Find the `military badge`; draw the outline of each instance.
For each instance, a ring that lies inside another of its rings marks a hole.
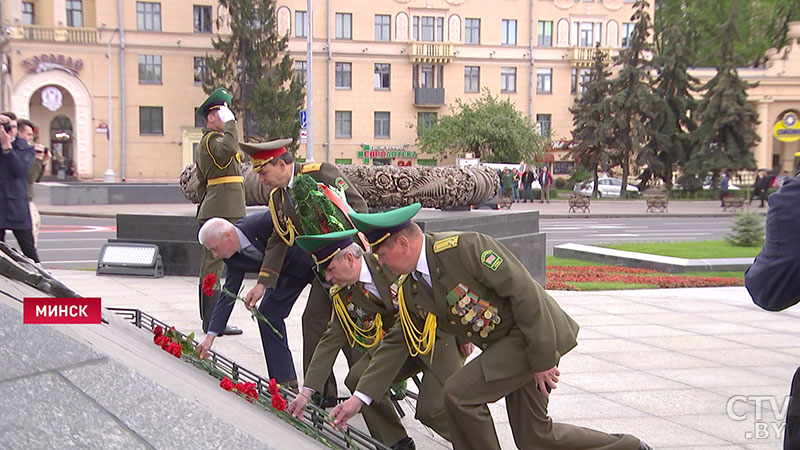
[[[482,253],[480,258],[482,264],[495,271],[499,268],[504,259],[492,250],[487,250]]]
[[[479,333],[482,338],[486,338],[495,328],[501,321],[498,309],[485,300],[481,299],[479,295],[469,290],[467,286],[460,282],[458,285],[449,291],[446,295],[447,302],[451,306],[450,311],[455,316],[460,318],[460,323],[468,328],[473,332]]]
[[[349,187],[348,183],[345,181],[343,177],[337,177],[334,182],[334,183],[339,190],[343,191],[348,189]]]
[[[458,243],[459,236],[457,235],[436,241],[433,245],[433,249],[434,253],[438,253],[445,250],[457,247]]]

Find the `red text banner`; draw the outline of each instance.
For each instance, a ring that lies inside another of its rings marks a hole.
[[[102,319],[100,298],[61,298],[39,297],[24,297],[23,324],[100,324]]]

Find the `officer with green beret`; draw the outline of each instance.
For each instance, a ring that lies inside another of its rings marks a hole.
[[[359,192],[334,165],[326,162],[320,163],[297,163],[286,147],[290,144],[279,147],[273,145],[240,143],[241,150],[250,155],[253,166],[253,172],[258,173],[260,181],[271,188],[268,205],[273,217],[274,228],[266,246],[264,258],[257,283],[246,295],[246,299],[252,306],[261,298],[267,288],[274,288],[287,250],[294,244],[295,237],[304,234],[298,218],[291,192],[297,178],[301,175],[307,175],[320,183],[344,194],[348,208],[362,212],[368,212],[367,204]],[[330,300],[327,291],[318,280],[314,279],[302,319],[303,345],[303,368],[305,373],[315,348],[326,328],[332,312]],[[334,396],[337,391],[335,379],[332,373],[324,390],[328,396]]]
[[[446,232],[425,234],[412,220],[420,205],[411,206],[379,214],[351,214],[352,221],[366,236],[383,266],[395,273],[409,274],[400,277],[397,295],[399,320],[387,334],[354,391],[371,395],[382,392],[391,381],[390,367],[407,353],[425,355],[433,353],[436,333],[443,332],[474,343],[483,352],[452,375],[444,385],[444,405],[454,449],[501,449],[487,404],[504,398],[515,441],[520,448],[632,450],[651,448],[632,435],[612,434],[566,424],[553,423],[547,412],[549,391],[556,387],[560,373],[557,367],[561,357],[577,345],[578,325],[532,277],[515,255],[495,239],[477,232]],[[341,427],[360,409],[362,402],[357,395],[333,409],[330,415],[336,427]]]
[[[223,218],[233,223],[246,215],[245,204],[244,182],[237,145],[238,139],[237,124],[234,115],[230,109],[231,97],[227,89],[221,88],[214,91],[197,110],[197,114],[204,118],[206,125],[203,129],[203,135],[195,150],[196,172],[198,183],[198,194],[200,201],[197,211],[196,218],[200,226],[213,217]],[[203,331],[207,332],[218,294],[207,296],[203,294],[202,283],[205,276],[210,273],[214,273],[217,279],[221,278],[224,265],[222,260],[214,257],[208,249],[203,246],[201,250],[199,294],[200,298],[200,313],[203,324]],[[242,334],[241,330],[235,327],[228,326],[223,334]]]
[[[328,281],[336,284],[329,292],[335,312],[312,357],[301,393],[288,408],[297,417],[301,417],[308,397],[320,388],[332,367],[339,349],[345,346],[365,349],[366,353],[356,355],[361,358],[352,365],[346,381],[347,386],[352,390],[367,367],[373,353],[380,345],[383,333],[392,327],[397,317],[393,295],[395,276],[379,266],[374,254],[364,252],[351,238],[358,230],[348,230],[326,234],[297,237],[297,244],[310,252]],[[408,356],[395,362],[393,383],[402,381],[422,371],[423,377],[420,385],[416,411],[416,418],[446,439],[450,439],[444,412],[442,391],[444,383],[464,362],[452,335],[437,336],[438,350],[433,358]],[[389,399],[388,391],[373,399],[363,396],[362,400],[367,404],[362,413],[372,436],[395,449],[414,449],[413,441],[407,436]]]

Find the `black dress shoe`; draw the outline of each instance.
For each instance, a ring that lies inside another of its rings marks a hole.
[[[407,436],[390,447],[394,450],[416,450],[415,443],[411,437]]]
[[[231,335],[239,335],[243,334],[243,330],[240,329],[234,326],[228,325],[225,329],[220,335],[220,336]]]
[[[643,441],[640,440],[640,444],[638,448],[638,450],[654,450],[648,444]]]

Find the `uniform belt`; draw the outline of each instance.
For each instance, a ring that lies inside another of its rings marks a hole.
[[[207,180],[207,185],[210,186],[221,184],[232,183],[243,183],[244,181],[243,176],[225,176],[221,177],[213,178]]]

